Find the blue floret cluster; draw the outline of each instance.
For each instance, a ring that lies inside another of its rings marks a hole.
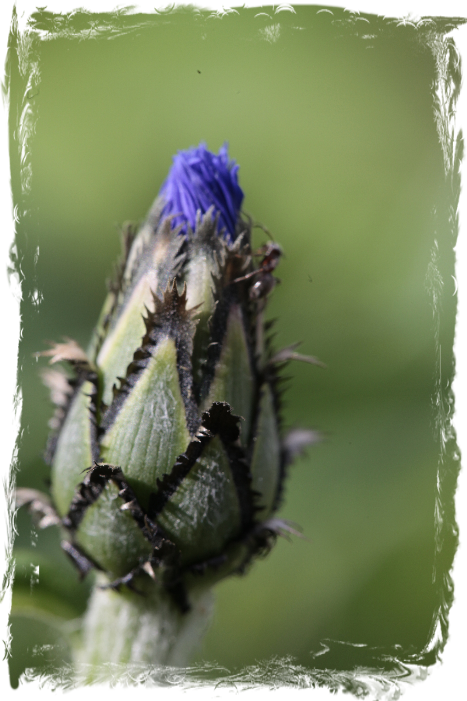
[[[197,210],[205,214],[214,205],[215,214],[219,213],[218,233],[222,233],[230,243],[235,239],[236,223],[243,199],[243,192],[238,183],[238,166],[234,160],[229,160],[227,145],[223,145],[217,155],[209,151],[203,142],[197,147],[178,152],[173,158],[173,164],[166,180],[162,186],[160,193],[166,201],[161,216],[175,215],[172,224],[173,228],[182,224],[181,234],[186,234],[188,225],[195,231]]]

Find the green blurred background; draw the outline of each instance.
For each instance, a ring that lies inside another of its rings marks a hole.
[[[295,11],[241,10],[221,16],[186,9],[149,16],[101,16],[79,13],[61,19],[43,11],[33,17],[29,43],[23,41],[23,76],[14,60],[16,38],[12,33],[11,88],[12,185],[18,216],[18,256],[24,278],[20,366],[23,406],[18,485],[43,489],[49,473],[41,458],[51,407],[32,352],[43,349],[47,340],[71,336],[86,347],[105,295],[105,281],[119,252],[118,223],[143,219],[168,171],[173,153],[204,141],[216,152],[225,140],[239,165],[246,210],[266,226],[286,251],[268,313],[277,319],[277,348],[302,340],[301,352],[318,356],[329,367],[291,366],[285,413],[286,425],[318,428],[326,437],[292,468],[280,516],[300,524],[307,539],[283,540],[243,578],[234,577],[218,585],[216,616],[197,658],[233,669],[289,654],[298,665],[344,669],[368,662],[375,648],[415,659],[426,648],[439,607],[445,604],[445,587],[457,539],[434,531],[438,461],[451,476],[457,471],[453,446],[442,446],[437,418],[449,403],[455,311],[453,213],[456,192],[446,175],[433,113],[435,61],[423,32],[374,17],[356,17],[345,11],[298,6]],[[52,531],[37,533],[25,513],[18,516],[18,570],[11,664],[13,684],[25,666],[58,663],[49,653],[58,635],[46,615],[51,612],[73,619],[84,607],[84,594]],[[22,192],[18,152],[18,120],[27,104],[35,121],[22,162],[23,176],[30,166],[30,190]],[[29,608],[35,600],[44,613],[28,624]],[[453,486],[448,481],[443,499],[448,515]],[[326,643],[331,651],[315,658],[328,638],[350,644]],[[258,246],[266,237],[257,231]],[[46,561],[55,561],[59,574]]]

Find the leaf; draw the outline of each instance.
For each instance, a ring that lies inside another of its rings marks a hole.
[[[84,612],[90,587],[79,583],[74,578],[39,554],[26,550],[2,550],[0,554],[0,618],[18,615],[41,619],[53,624],[79,617]]]

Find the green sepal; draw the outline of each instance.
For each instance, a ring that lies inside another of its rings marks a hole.
[[[256,507],[261,507],[259,514],[261,520],[265,520],[272,512],[278,488],[280,472],[281,449],[278,432],[278,427],[273,395],[269,384],[265,383],[261,388],[258,411],[259,415],[250,469],[252,478],[251,488],[260,495],[257,499]]]
[[[156,489],[157,479],[171,470],[177,456],[184,452],[190,440],[190,435],[187,428],[185,408],[180,388],[175,341],[167,337],[158,343],[142,372],[122,404],[113,422],[107,430],[101,441],[101,451],[102,459],[112,464],[120,466],[142,505],[147,506],[150,492]]]
[[[254,389],[254,381],[242,316],[241,307],[234,303],[230,310],[220,356],[215,368],[215,372],[208,395],[203,403],[203,409],[208,408],[213,402],[228,402],[234,414],[241,416],[244,420],[241,425],[240,441],[245,446],[250,435]]]
[[[118,577],[124,576],[132,569],[139,564],[140,559],[147,560],[152,552],[152,547],[128,510],[120,510],[125,503],[120,497],[118,487],[112,482],[108,482],[96,502],[88,507],[77,529],[75,536],[75,541],[85,552],[90,554],[94,560],[100,567]]]
[[[112,397],[112,388],[119,377],[123,376],[136,348],[140,342],[145,330],[144,321],[142,315],[145,305],[150,304],[151,288],[149,282],[143,278],[133,291],[131,298],[123,311],[118,324],[106,338],[98,355],[97,362],[101,370],[104,383],[102,397],[104,404],[110,404]]]
[[[53,624],[63,620],[68,620],[79,617],[84,613],[89,592],[89,587],[83,584],[78,584],[75,577],[66,574],[63,570],[36,553],[26,550],[7,550],[0,553],[0,618],[18,615],[41,619]]]
[[[95,391],[95,385],[89,381],[84,381],[73,398],[57,441],[52,466],[52,494],[57,510],[62,517],[66,514],[73,498],[76,485],[82,480],[84,470],[91,466],[95,458],[94,452],[95,440],[95,428],[92,418],[92,396]]]
[[[188,252],[183,271],[183,280],[187,284],[189,308],[202,305],[200,312],[204,316],[209,317],[214,307],[213,286],[213,275],[218,275],[218,258],[222,255],[226,245],[216,234],[216,219],[212,219],[211,212],[208,211],[194,233],[188,240]]]
[[[196,308],[198,321],[195,335],[192,361],[194,383],[200,385],[206,361],[206,349],[209,343],[210,332],[209,321],[214,310],[215,304],[213,285],[213,276],[219,275],[219,261],[225,259],[227,247],[223,239],[217,235],[218,216],[214,216],[214,208],[210,208],[202,219],[198,216],[198,222],[194,233],[189,232],[187,239],[187,250],[186,261],[183,267],[182,278],[187,286],[187,304],[189,308]]]
[[[157,521],[171,540],[181,550],[181,565],[185,565],[203,560],[221,553],[227,542],[239,534],[241,523],[240,506],[228,458],[219,437],[215,437],[208,443],[188,474],[167,502],[161,512],[157,517]]]
[[[104,384],[103,391],[103,402],[108,405],[112,399],[112,389],[118,378],[123,377],[136,349],[145,333],[145,323],[142,315],[146,307],[152,306],[155,293],[166,288],[168,282],[176,276],[182,262],[181,251],[183,243],[176,231],[171,231],[171,219],[165,218],[156,232],[150,222],[146,223],[136,237],[128,255],[127,266],[121,282],[121,291],[115,294],[117,303],[113,304],[112,316],[106,336],[101,345],[95,362],[103,373]]]

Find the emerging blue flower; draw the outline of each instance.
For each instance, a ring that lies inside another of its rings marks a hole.
[[[203,215],[214,204],[215,213],[219,213],[218,232],[225,228],[225,237],[230,241],[234,241],[237,218],[243,199],[243,192],[238,183],[237,175],[239,166],[233,160],[229,160],[227,146],[221,146],[218,156],[206,149],[206,145],[202,143],[198,146],[185,151],[179,151],[173,158],[173,164],[168,176],[159,193],[166,199],[162,216],[175,215],[172,226],[184,225],[180,233],[187,234],[187,224],[194,230],[196,226],[196,214],[199,209]]]

